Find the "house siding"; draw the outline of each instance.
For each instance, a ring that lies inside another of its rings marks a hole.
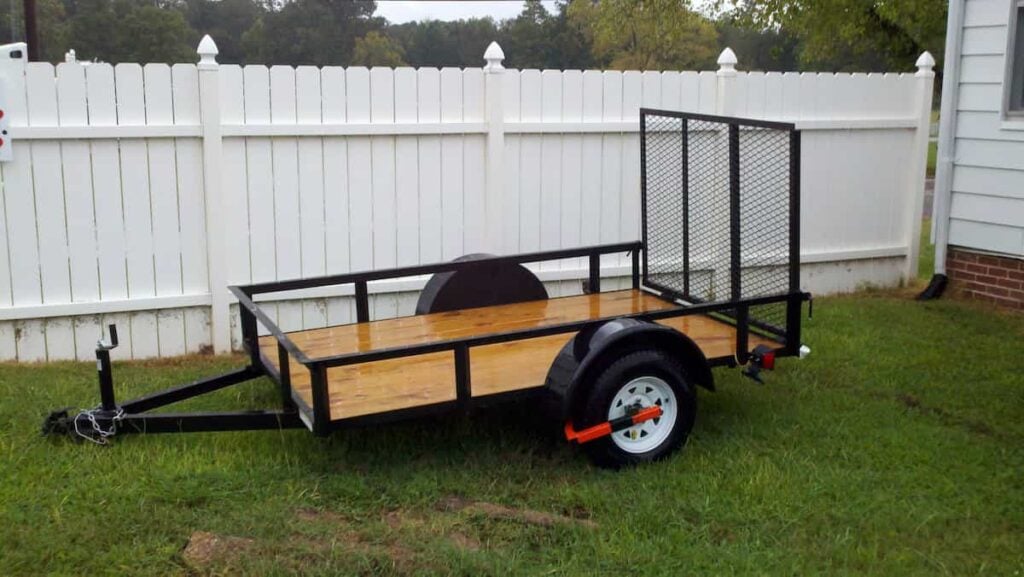
[[[1008,28],[1013,0],[966,0],[965,8],[954,154],[950,215],[949,243],[957,247],[997,253],[1016,259],[1024,257],[1024,130],[1006,129],[1002,116]],[[948,265],[952,264],[952,252]]]

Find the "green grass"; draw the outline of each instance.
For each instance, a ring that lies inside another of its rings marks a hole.
[[[927,177],[935,177],[937,159],[937,142],[929,142],[928,148],[927,167]]]
[[[740,574],[1015,575],[1024,571],[1024,381],[1020,361],[1024,332],[1022,319],[958,301],[912,302],[907,293],[873,292],[854,297],[819,299],[804,336],[814,353],[804,361],[786,360],[762,388],[726,369],[716,373],[720,392],[701,394],[698,422],[686,450],[666,462],[615,473],[590,468],[583,456],[566,446],[530,408],[352,431],[322,440],[304,431],[126,436],[109,448],[41,438],[36,430],[44,413],[55,407],[96,403],[93,364],[0,365],[0,572],[5,575],[72,574],[189,575],[180,552],[194,530],[245,538],[240,554],[205,569],[216,574],[596,574]],[[199,357],[180,360],[116,365],[119,393],[126,397],[234,367],[241,359]],[[595,526],[573,523],[547,525],[486,514],[484,509],[445,510],[437,504],[453,497],[590,519]],[[274,403],[272,384],[258,382],[190,403],[191,408],[240,407]]]

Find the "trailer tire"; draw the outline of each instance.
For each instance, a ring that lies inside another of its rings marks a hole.
[[[643,408],[653,405],[663,406],[663,416],[582,445],[590,460],[599,467],[613,469],[664,459],[684,445],[694,425],[697,405],[696,391],[681,363],[664,351],[657,349],[647,349],[632,352],[613,362],[598,374],[587,395],[580,413],[579,428],[592,426],[624,415],[626,406],[637,403]]]

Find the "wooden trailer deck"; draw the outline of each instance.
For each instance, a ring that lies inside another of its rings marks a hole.
[[[642,291],[625,290],[384,320],[291,332],[287,336],[310,358],[455,339],[670,308],[672,304]],[[327,372],[330,401],[330,419],[336,420],[456,400],[455,360],[450,350],[401,358],[330,368]],[[471,393],[476,397],[543,386],[551,362],[573,333],[567,333],[470,348]],[[736,336],[735,327],[703,315],[692,315],[658,321],[685,333],[698,344],[708,359],[733,356]],[[312,407],[309,371],[292,359],[290,366],[292,388]],[[264,336],[259,339],[264,360],[279,370],[277,343],[273,336]],[[773,342],[750,333],[750,348]]]

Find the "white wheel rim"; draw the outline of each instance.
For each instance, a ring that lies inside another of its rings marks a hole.
[[[661,417],[648,420],[629,428],[612,433],[611,437],[616,446],[629,453],[645,453],[659,447],[670,435],[676,422],[678,412],[676,396],[667,382],[659,377],[649,376],[642,376],[628,382],[614,396],[608,411],[608,421],[627,415],[629,408],[647,408],[653,406],[660,406],[663,412]]]

